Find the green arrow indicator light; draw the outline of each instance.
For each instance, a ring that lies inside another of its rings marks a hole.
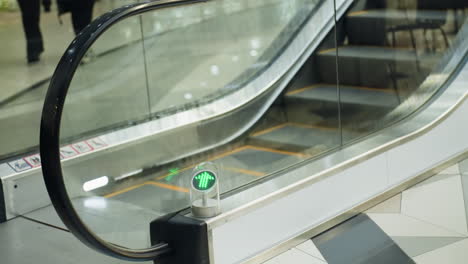
[[[199,190],[200,191],[205,191],[210,189],[214,186],[216,182],[216,178],[215,174],[209,171],[199,171],[193,178],[192,183],[195,189]]]

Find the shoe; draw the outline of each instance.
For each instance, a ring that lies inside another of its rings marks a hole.
[[[40,54],[38,54],[40,53],[28,56],[27,60],[28,64],[34,64],[40,61]]]
[[[27,60],[28,64],[34,64],[40,61],[40,56],[44,50],[42,47],[37,51],[35,52],[29,52],[27,56]]]

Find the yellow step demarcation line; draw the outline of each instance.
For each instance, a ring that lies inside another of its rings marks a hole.
[[[322,50],[317,53],[319,54],[323,54],[331,52],[336,50],[336,48],[327,48],[329,49]]]
[[[394,94],[395,92],[396,91],[390,88],[372,88],[374,87],[357,86],[343,85],[341,86],[352,88],[363,90],[366,90],[378,92],[389,93]],[[292,95],[303,92],[304,91],[320,87],[326,86],[326,84],[321,84],[323,85],[317,84],[319,85],[306,86],[306,87],[294,90],[287,93],[285,94],[288,95]],[[338,87],[329,86],[330,89],[334,89]]]
[[[239,152],[247,149],[251,149],[268,152],[276,153],[285,155],[303,157],[307,157],[307,155],[300,153],[284,151],[269,148],[252,146],[250,145],[244,145],[246,146],[239,147],[229,151],[222,153],[211,158],[206,161],[211,161],[225,157]],[[226,170],[229,170],[243,173],[251,175],[260,177],[265,176],[265,173],[260,172],[252,170],[244,169],[239,168],[225,167]],[[167,174],[166,174],[156,178],[156,180],[161,180],[165,178],[171,174],[169,173]],[[179,172],[182,172],[192,168],[196,166],[197,165],[192,165],[180,170]]]
[[[145,185],[145,183],[141,183],[143,184],[139,184],[128,187],[118,191],[114,192],[111,193],[103,196],[103,197],[108,198],[110,198],[130,191],[141,187]]]
[[[250,145],[247,145],[248,148],[260,151],[276,153],[281,154],[292,156],[293,156],[304,158],[309,156],[301,153],[286,151],[279,150],[263,147],[254,146]]]
[[[245,149],[245,146],[241,146],[243,147],[236,148],[232,150],[216,155],[211,158],[210,158],[205,161],[212,161],[229,155],[234,154]],[[195,167],[197,165],[191,165],[181,170],[178,172],[182,172],[190,169]],[[164,175],[156,178],[158,180],[164,179],[165,178],[171,174],[169,173],[168,173]]]
[[[357,16],[369,13],[369,10],[359,10],[361,11],[356,11],[348,13],[347,16]]]
[[[345,46],[340,46],[336,48],[330,48],[319,51],[318,54],[323,54],[338,50],[346,48],[350,48],[354,47],[359,48],[377,48],[389,50],[397,50],[410,51],[414,51],[414,49],[413,48],[403,47],[382,46],[368,45],[343,45]]]
[[[233,154],[237,153],[243,150],[250,149],[261,151],[276,153],[286,155],[295,156],[303,158],[307,157],[307,155],[300,153],[284,151],[262,147],[253,146],[249,145],[246,145],[235,149],[221,154],[207,160],[210,161],[224,157]],[[154,185],[163,188],[186,193],[190,191],[185,188],[169,184],[152,181],[148,181],[141,184],[134,185],[112,193],[108,194],[103,197],[110,198],[146,185]],[[227,170],[244,173],[250,175],[261,177],[265,176],[265,173],[255,171],[246,169],[234,168],[228,167]],[[185,171],[195,166],[193,165],[180,170],[180,172]],[[168,176],[170,173],[159,177],[155,180],[160,180]]]
[[[293,122],[289,122],[286,124],[293,126],[301,127],[304,128],[308,128],[321,130],[330,131],[334,131],[338,130],[338,127],[330,127],[314,125],[305,124]]]
[[[312,85],[301,88],[287,92],[286,95],[291,95],[296,94],[302,92],[306,90],[317,88],[321,86],[320,84],[316,84]]]
[[[304,124],[300,123],[291,122],[287,122],[280,125],[274,126],[270,128],[260,131],[257,132],[251,135],[254,136],[258,136],[277,130],[283,128],[287,126],[293,126],[307,128],[323,130],[329,131],[333,131],[339,129],[336,127],[329,127],[313,125]]]
[[[259,131],[258,131],[252,134],[251,136],[253,136],[253,137],[262,135],[276,130],[279,129],[283,128],[283,127],[287,126],[287,123],[283,123],[283,124],[278,125]]]

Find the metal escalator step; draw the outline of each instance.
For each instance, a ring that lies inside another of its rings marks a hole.
[[[220,190],[222,193],[236,188],[251,182],[266,175],[302,160],[307,155],[262,147],[247,145],[223,153],[208,160],[216,164],[219,170],[220,184]],[[171,169],[169,173],[154,178],[148,181],[117,190],[104,196],[105,197],[114,201],[129,205],[149,209],[153,211],[164,213],[172,212],[176,208],[183,209],[189,204],[189,188],[190,188],[193,165],[182,169]]]
[[[392,78],[400,73],[405,73],[408,79],[413,79],[417,76],[426,76],[435,64],[440,55],[438,54],[417,54],[414,50],[402,48],[398,48],[371,46],[343,46],[338,48],[339,58],[339,79],[341,84],[351,86],[361,86],[381,88],[387,88],[392,86]],[[335,67],[336,69],[336,49],[329,49],[321,51],[317,54],[318,64],[320,68],[320,76],[323,83],[332,83],[336,82]]]
[[[305,157],[303,154],[267,148],[249,145],[240,148],[212,161],[225,167],[244,169],[260,172],[267,174],[282,169],[285,164],[290,165],[291,162],[296,162],[301,160]]]
[[[348,13],[346,17],[346,30],[349,43],[355,45],[378,45],[380,46],[389,45],[386,34],[395,30],[402,31],[408,30],[412,28],[416,29],[421,27],[424,22],[426,26],[431,25],[443,25],[446,21],[447,12],[442,10],[415,10],[378,9],[374,10],[365,10]],[[404,43],[394,43],[398,46]]]
[[[413,23],[417,20],[422,21],[438,21],[441,23],[445,22],[447,14],[447,12],[443,10],[408,10],[386,9],[373,9],[369,10],[365,10],[347,13],[347,19],[358,20],[364,19],[379,20],[385,20],[387,28],[388,27],[400,25],[405,25]],[[371,23],[370,21],[367,22]]]
[[[248,145],[245,146],[239,147],[223,153],[207,160],[214,163],[218,166],[220,181],[220,191],[223,192],[239,187],[278,170],[302,160],[306,156],[302,154],[263,147]],[[177,170],[177,173],[169,173],[156,178],[155,181],[165,183],[183,188],[190,188],[193,165],[183,169]]]
[[[292,123],[287,123],[277,126],[255,133],[250,137],[267,142],[273,142],[290,146],[299,146],[305,148],[317,147],[328,148],[338,145],[340,141],[340,131],[335,128],[328,128]]]
[[[398,61],[402,61],[415,62],[415,54],[414,50],[410,49],[402,48],[382,47],[376,46],[342,46],[338,48],[340,58],[353,58],[374,60],[378,60],[391,62]],[[319,56],[327,56],[336,57],[336,49],[328,49],[318,53]],[[420,60],[433,60],[436,58],[435,55],[424,55],[419,57]]]
[[[394,107],[399,104],[397,95],[394,90],[386,89],[370,88],[355,86],[340,86],[340,99],[342,104],[359,105],[363,106],[382,107],[386,108],[389,107]],[[337,90],[336,85],[320,84],[292,91],[286,94],[286,99],[288,103],[294,102],[299,100],[328,102],[337,104],[338,100]]]
[[[221,194],[222,193],[236,188],[246,184],[266,175],[266,174],[261,172],[255,171],[249,169],[233,167],[226,166],[222,166],[216,161],[215,164],[219,165],[218,170],[218,175],[220,179],[219,184]],[[190,167],[189,169],[182,171],[177,175],[167,178],[168,177],[155,179],[157,183],[168,183],[172,185],[184,188],[190,188],[193,167]]]

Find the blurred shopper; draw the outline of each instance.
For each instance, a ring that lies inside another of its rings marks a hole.
[[[76,35],[82,30],[91,22],[94,4],[95,0],[57,0],[58,11],[60,16],[65,13],[70,12],[74,31]]]
[[[21,11],[22,17],[23,26],[26,38],[27,55],[27,59],[28,63],[34,63],[39,61],[40,55],[44,50],[42,35],[40,29],[40,6],[41,0],[18,0],[19,6]],[[42,0],[45,12],[50,12],[51,0]]]

